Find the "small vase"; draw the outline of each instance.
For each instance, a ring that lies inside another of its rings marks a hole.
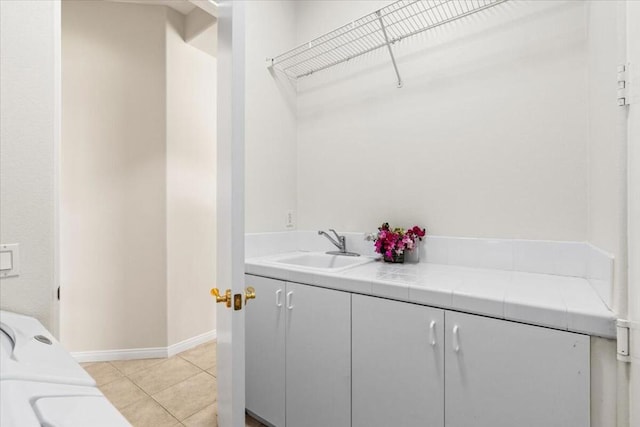
[[[420,245],[416,244],[412,250],[406,251],[405,260],[408,263],[418,263],[420,258]]]
[[[384,261],[390,263],[404,263],[405,258],[404,253],[404,252],[399,254],[393,253],[393,257],[388,257],[384,254]]]

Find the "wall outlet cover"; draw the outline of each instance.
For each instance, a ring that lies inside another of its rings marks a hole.
[[[291,229],[295,227],[295,214],[293,210],[290,210],[286,212],[285,225],[286,228]]]

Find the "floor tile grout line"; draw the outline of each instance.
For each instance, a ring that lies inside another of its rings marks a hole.
[[[183,419],[182,420],[175,415],[165,406],[157,399],[152,395],[148,396],[153,399],[157,404],[164,408],[164,410],[171,414],[171,416],[180,422],[184,421],[187,417]],[[186,380],[182,381],[181,381],[177,384],[173,384],[176,385],[181,384],[185,381],[188,381]],[[192,413],[189,417],[193,415]],[[163,392],[158,392],[161,393]]]
[[[162,405],[163,404],[154,399],[157,403],[171,415],[178,421],[181,423],[192,416],[200,412],[212,404],[208,404],[183,418],[179,418],[169,410],[169,409]],[[217,400],[213,402],[217,402]]]
[[[180,358],[193,366],[194,366],[199,369],[204,371],[204,369],[194,363],[178,355],[178,357],[180,357]]]
[[[154,401],[161,407],[169,414],[180,423],[182,423],[182,420],[180,419],[175,415],[167,408],[153,396],[151,395],[148,396]]]
[[[201,372],[198,372],[193,375],[191,375],[179,381],[153,393],[153,394],[157,394],[169,388],[182,382],[183,381],[193,377],[194,376],[200,373]],[[183,360],[191,365],[195,367],[199,370],[203,370],[187,360],[183,359],[181,360]],[[141,388],[142,388],[138,383],[131,378],[129,379],[136,385]],[[145,390],[143,388],[143,391],[151,396],[153,396]],[[159,363],[164,363],[164,362],[169,360],[171,358],[168,358],[164,361]],[[137,373],[139,373],[143,370],[139,371],[136,372],[131,374],[133,375]],[[149,369],[152,368],[151,366]]]
[[[181,425],[181,421],[175,416],[166,408],[163,406],[153,398],[154,397],[145,393],[146,397],[150,399],[154,402],[158,404],[169,416],[175,420]],[[121,412],[133,405],[133,404],[138,403],[145,399],[145,396],[137,401],[121,409],[117,409]]]
[[[169,359],[170,358],[155,358],[153,359],[148,359],[151,360],[158,360],[158,362],[153,364],[153,365],[143,368],[137,370],[128,374],[127,374],[121,370],[115,365],[114,366],[113,362],[125,362],[129,361],[146,360],[144,359],[130,359],[124,360],[110,361],[106,361],[119,372],[123,375],[128,377],[129,376],[139,372],[143,370],[149,369],[154,366],[163,362]]]
[[[156,399],[154,395],[151,395],[145,392],[151,398],[181,423],[183,421],[199,412],[211,404],[204,405],[206,406],[200,408],[191,414],[187,416],[182,419],[179,418],[171,412],[169,408],[165,407],[161,402]],[[207,373],[205,374],[211,375],[207,371],[202,369],[198,367],[201,371],[194,375],[179,382],[167,388],[173,387],[178,385],[202,373]],[[165,389],[156,393],[156,395],[167,389]],[[213,402],[217,402],[217,395]],[[217,388],[217,382],[216,385]],[[217,377],[212,377],[215,378]]]
[[[140,399],[136,400],[121,408],[115,408],[120,412],[121,412],[133,405],[140,402],[146,398],[144,397],[151,397],[145,393],[145,396],[141,397]]]
[[[112,361],[108,361],[105,363],[107,363],[118,372],[124,376],[125,376],[124,372],[120,371],[115,365],[113,365]]]
[[[100,388],[113,383],[116,381],[120,380],[125,377],[123,376],[124,377],[119,377],[115,379],[108,382],[104,383],[98,385],[96,381],[96,385],[99,389]]]
[[[139,399],[129,403],[121,408],[116,408],[120,412],[132,405],[141,401],[146,397],[151,397],[150,395],[134,382],[127,376],[123,376],[123,377],[118,380],[120,380],[124,378],[128,379],[132,384],[144,394],[144,396]],[[104,391],[100,388],[104,386],[105,385],[98,387],[104,395]]]
[[[205,370],[192,363],[187,360],[184,360],[187,362],[197,367],[200,371],[189,377],[188,377],[153,394],[150,394],[139,386],[130,376],[123,373],[123,377],[122,377],[103,385],[111,384],[113,382],[120,380],[124,378],[128,379],[134,386],[143,392],[145,396],[149,397],[164,409],[178,421],[180,422],[192,415],[207,407],[208,405],[204,407],[199,409],[193,413],[181,420],[176,416],[166,407],[154,397],[154,394],[158,394],[167,389],[171,387],[175,386],[196,376],[203,372],[215,378],[217,378]],[[123,410],[128,407],[138,402],[145,397],[137,400],[122,408]],[[130,374],[130,375],[134,375],[137,371]],[[213,401],[216,402],[217,398]]]
[[[158,394],[166,390],[187,380],[192,378],[200,373],[201,372],[197,372],[193,375],[191,375],[175,383],[169,385],[157,391],[152,394],[148,393],[146,390],[142,390],[146,392],[145,393],[149,394],[149,396],[153,397],[153,395]],[[138,384],[134,382],[134,384],[136,384],[137,385]]]
[[[181,359],[195,366],[204,371],[206,371],[209,369],[211,369],[217,365],[215,365],[205,368],[203,368],[191,361],[190,360],[178,355],[175,356],[182,358]]]
[[[197,372],[177,382],[157,391],[152,395],[142,388],[132,377],[147,369],[149,369],[172,358],[166,358],[157,362],[150,366],[139,369],[126,374],[124,369],[120,369],[111,361],[103,361],[116,371],[120,376],[106,383],[100,385],[98,388],[104,387],[117,381],[126,379],[134,385],[144,396],[132,402],[131,402],[119,409],[119,411],[124,411],[131,406],[139,403],[147,398],[156,404],[172,418],[176,422],[175,426],[187,427],[183,422],[189,418],[204,410],[209,406],[217,403],[217,394],[212,402],[196,410],[191,414],[185,416],[181,419],[176,416],[153,396],[161,393],[169,388],[173,387],[191,379],[196,376],[204,372],[214,380],[217,391],[217,376],[208,370],[213,370],[216,366],[216,364],[204,368],[192,361],[180,355],[190,350],[186,351],[175,355],[187,363],[196,368]],[[94,362],[82,366],[85,368],[102,362]],[[211,344],[206,342],[204,345]]]

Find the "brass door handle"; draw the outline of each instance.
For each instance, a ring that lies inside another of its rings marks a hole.
[[[226,303],[226,307],[230,308],[231,306],[231,290],[229,289],[226,290],[224,295],[221,296],[218,288],[212,288],[210,292],[212,294],[211,295],[215,296],[217,304],[218,303]]]
[[[247,305],[247,301],[250,299],[255,299],[256,297],[255,289],[251,286],[250,286],[246,288],[245,293],[245,306]]]

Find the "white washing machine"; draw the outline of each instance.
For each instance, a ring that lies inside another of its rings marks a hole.
[[[111,427],[130,426],[126,419],[119,413],[96,387],[49,383],[26,380],[0,380],[0,426],[5,427]]]
[[[104,396],[96,386],[95,382],[48,331],[34,318],[0,310],[0,426],[5,427],[74,427],[131,426],[128,422]]]
[[[95,381],[71,356],[51,334],[35,318],[5,311],[0,311],[0,379],[20,379],[91,386],[96,386]]]

